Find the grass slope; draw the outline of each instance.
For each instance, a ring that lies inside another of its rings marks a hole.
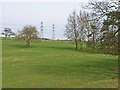
[[[38,42],[34,42],[31,48],[25,48],[24,43],[12,40],[3,40],[3,44],[2,42],[3,48],[3,59],[2,65],[3,71],[3,88],[54,88],[103,88],[112,88],[117,87],[118,81],[118,71],[118,63],[117,56],[107,55],[87,52],[75,51],[74,49],[74,45],[70,43],[66,42],[56,41],[44,41],[40,43]]]

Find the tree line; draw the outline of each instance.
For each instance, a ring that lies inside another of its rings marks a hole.
[[[120,40],[119,36],[120,32],[120,12],[119,7],[120,9],[119,3],[120,3],[119,1],[113,2],[114,1],[107,2],[103,2],[91,1],[93,2],[89,2],[87,6],[84,7],[85,10],[82,9],[78,14],[75,10],[69,15],[67,23],[65,27],[66,28],[65,33],[68,39],[74,41],[76,49],[76,50],[81,49],[79,50],[87,49],[94,50],[94,51],[98,50],[104,53],[113,54],[119,54],[120,48]],[[88,48],[83,48],[86,46]]]

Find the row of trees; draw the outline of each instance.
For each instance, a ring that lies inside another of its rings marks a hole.
[[[97,35],[97,31],[96,27],[97,28],[93,21],[92,20],[90,14],[84,11],[82,12],[81,10],[80,13],[77,15],[76,11],[73,11],[72,15],[69,15],[68,22],[65,27],[66,27],[65,34],[66,35],[68,39],[73,40],[75,41],[76,49],[77,49],[79,48],[78,45],[79,42],[81,46],[80,48],[82,48],[82,45],[84,41],[89,41],[87,42],[91,41],[95,42],[95,39],[98,39],[94,37],[98,36]]]
[[[94,2],[90,2],[86,7],[83,8],[85,9],[84,11],[80,11],[78,15],[75,9],[72,14],[69,15],[67,25],[66,23],[65,29],[66,27],[65,34],[69,40],[73,40],[75,43],[76,49],[83,49],[83,45],[87,44],[86,45],[89,49],[98,50],[98,49],[104,52],[105,53],[118,54],[118,52],[120,47],[118,43],[120,42],[118,40],[120,31],[119,25],[120,15],[119,6],[119,2],[112,2],[114,1],[108,2],[100,2],[92,1]],[[85,11],[86,9],[91,12],[89,12]]]

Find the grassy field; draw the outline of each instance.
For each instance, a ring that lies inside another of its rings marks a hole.
[[[3,78],[2,82],[3,84],[3,88],[114,88],[118,86],[118,57],[116,56],[100,54],[94,53],[77,51],[74,49],[74,45],[68,42],[55,41],[51,41],[35,42],[33,43],[31,48],[25,48],[24,43],[18,41],[12,40],[3,40],[2,43],[3,48],[2,53],[2,60]]]

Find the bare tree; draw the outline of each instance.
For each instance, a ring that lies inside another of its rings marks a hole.
[[[88,34],[90,30],[89,28],[89,26],[90,28],[89,23],[87,19],[89,18],[88,15],[89,14],[84,11],[82,11],[84,12],[80,11],[77,17],[77,22],[79,31],[80,45],[80,49],[82,49],[83,43],[82,42],[86,41],[87,36],[87,32]],[[88,39],[89,41],[89,36]]]
[[[75,42],[76,50],[78,50],[78,46],[79,34],[80,34],[79,31],[77,23],[77,16],[76,11],[73,11],[72,15],[69,15],[68,22],[65,27],[66,28],[65,32],[65,36],[66,35],[68,39],[73,40]]]
[[[30,47],[30,43],[32,39],[38,39],[38,37],[37,32],[38,34],[36,27],[34,26],[26,25],[28,26],[24,26],[24,29],[23,27],[22,32],[21,30],[17,36],[18,39],[22,39],[25,40],[26,44],[26,47]]]
[[[91,19],[91,15],[88,13],[84,11],[79,11],[81,12],[77,15],[75,11],[71,14],[73,15],[69,15],[68,22],[66,25],[66,32],[65,33],[68,38],[69,39],[74,40],[76,47],[77,50],[78,48],[78,43],[80,43],[80,48],[81,50],[83,46],[83,42],[87,40],[88,43],[86,44],[88,45],[90,41],[91,36],[93,36],[93,43],[95,40],[95,35],[96,37],[95,33],[96,35],[95,31],[95,27],[93,25],[93,21]],[[94,44],[93,45],[94,47]]]
[[[80,11],[80,14],[78,16],[78,27],[80,31],[81,43],[81,45],[83,41],[87,41],[87,45],[88,47],[92,46],[94,49],[94,43],[96,40],[96,34],[97,36],[96,29],[96,25],[94,20],[93,19],[91,14],[87,12],[83,11],[84,12]]]

